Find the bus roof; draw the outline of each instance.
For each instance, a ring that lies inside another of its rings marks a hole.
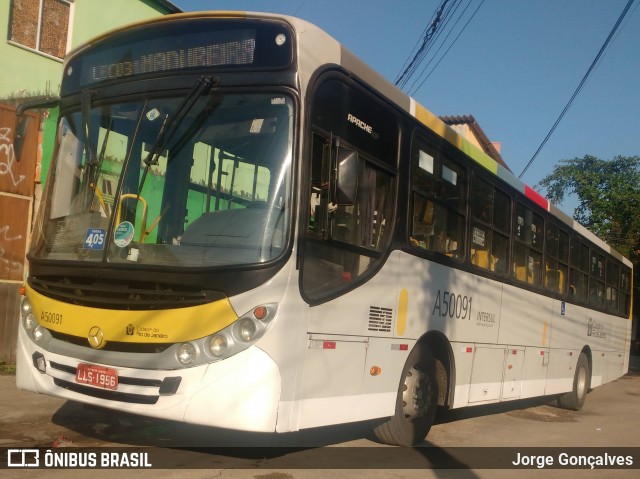
[[[68,54],[65,61],[97,42],[116,33],[139,26],[197,18],[225,18],[272,19],[285,21],[296,31],[300,83],[304,93],[312,76],[321,64],[334,64],[340,66],[377,91],[389,101],[412,116],[419,122],[444,139],[494,175],[498,177],[556,218],[631,268],[631,262],[595,235],[551,203],[532,188],[514,176],[511,172],[449,126],[413,98],[407,95],[352,53],[333,37],[317,26],[299,18],[285,15],[257,12],[231,11],[203,11],[199,12],[178,13],[149,19],[103,33]]]

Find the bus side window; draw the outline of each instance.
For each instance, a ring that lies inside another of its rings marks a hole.
[[[546,249],[545,272],[545,288],[549,291],[561,294],[565,294],[567,289],[568,273],[569,249],[569,238],[568,234],[553,223],[549,223],[546,234]]]
[[[606,299],[605,297],[606,304],[606,308],[610,313],[617,314],[619,307],[619,295],[620,273],[620,268],[618,264],[608,257],[606,260]]]
[[[542,259],[544,224],[542,217],[520,203],[516,203],[516,208],[514,229],[515,235],[513,271],[513,277],[517,280],[533,286],[542,287]]]
[[[328,140],[318,134],[314,133],[312,138],[311,175],[310,208],[310,212],[308,228],[309,233],[314,236],[325,237],[327,230],[327,211],[329,203],[328,199],[329,189],[329,147]]]
[[[464,259],[464,229],[465,223],[464,210],[466,190],[464,170],[460,166],[418,141],[412,156],[411,180],[412,186],[412,221],[410,239],[410,244],[415,247],[444,255],[457,260]]]
[[[392,176],[381,169],[375,167],[362,156],[359,161],[358,188],[355,204],[351,205],[337,205],[330,218],[333,239],[368,249],[380,251],[384,243],[385,231],[389,226],[389,219],[391,215]]]
[[[620,294],[619,309],[618,313],[624,316],[628,316],[630,312],[631,306],[631,270],[625,266],[623,266],[620,276]]]
[[[576,237],[572,237],[570,241],[570,260],[569,283],[569,296],[572,300],[580,302],[586,302],[588,297],[588,283],[589,277],[588,273],[589,259],[589,248]]]
[[[605,295],[605,264],[604,255],[594,248],[592,248],[590,258],[590,271],[589,294],[589,302],[593,307],[603,308],[606,306]]]
[[[471,202],[473,219],[471,230],[470,257],[471,262],[474,266],[500,274],[505,274],[507,269],[510,229],[511,203],[510,197],[476,174],[472,183],[472,193],[473,201]]]

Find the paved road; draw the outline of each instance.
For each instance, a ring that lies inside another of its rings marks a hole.
[[[368,422],[282,435],[249,434],[199,427],[111,412],[57,399],[17,390],[12,376],[0,374],[0,447],[49,447],[54,443],[59,446],[162,446],[184,462],[205,461],[209,469],[142,470],[133,472],[137,478],[211,478],[297,479],[334,477],[401,478],[474,478],[515,477],[515,470],[442,470],[424,469],[453,451],[455,461],[461,449],[445,449],[451,447],[488,447],[485,454],[496,454],[491,448],[515,447],[516,451],[530,447],[555,447],[561,452],[573,447],[592,447],[607,451],[614,447],[640,447],[640,369],[636,365],[629,374],[590,393],[583,411],[573,412],[555,408],[542,399],[471,408],[440,414],[425,443],[436,448],[437,456],[383,446],[373,441]],[[570,478],[599,477],[638,477],[638,470],[543,470],[517,470],[518,477],[540,476]],[[33,477],[52,479],[86,477],[88,471],[66,470],[49,471],[5,470],[0,475],[7,479]],[[198,448],[240,447],[248,444],[261,447],[279,446],[286,449],[274,450],[272,459],[264,460],[259,452],[256,456],[240,451],[231,451],[223,457]],[[90,472],[93,479],[121,477],[123,471],[95,470]],[[353,468],[325,470],[334,461]],[[330,446],[330,454],[323,453],[317,446]]]

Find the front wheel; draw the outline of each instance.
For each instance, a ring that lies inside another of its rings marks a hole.
[[[395,414],[386,422],[373,429],[376,436],[383,443],[402,446],[412,446],[423,440],[428,433],[433,423],[437,409],[438,389],[435,360],[432,353],[426,349],[426,345],[418,344],[410,354],[404,367],[396,401]]]
[[[589,387],[590,387],[590,370],[588,360],[585,353],[581,353],[577,362],[572,391],[561,396],[558,400],[558,404],[561,408],[577,411],[581,410],[585,402]]]

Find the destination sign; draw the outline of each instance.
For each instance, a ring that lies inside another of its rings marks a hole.
[[[102,82],[182,71],[208,69],[212,71],[222,71],[232,69],[281,69],[289,67],[293,59],[293,36],[286,24],[279,22],[255,22],[244,20],[214,19],[196,18],[150,24],[119,32],[104,38],[70,58],[66,66],[61,91],[63,96]]]
[[[176,49],[160,51],[154,53],[142,54],[137,58],[111,63],[92,65],[87,72],[87,80],[91,82],[142,74],[189,68],[225,65],[241,65],[253,63],[255,47],[255,38],[249,37],[239,40],[211,44],[176,50]]]

